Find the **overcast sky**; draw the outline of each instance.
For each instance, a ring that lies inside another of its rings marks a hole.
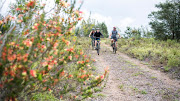
[[[134,27],[139,27],[142,25],[149,28],[148,24],[150,20],[148,18],[148,13],[149,15],[152,11],[156,10],[155,5],[156,4],[160,3],[158,2],[163,2],[166,0],[84,0],[84,3],[81,9],[84,13],[84,17],[86,20],[89,16],[90,12],[92,13],[91,16],[91,18],[95,19],[100,22],[105,22],[108,28],[108,31],[111,32],[113,26],[119,27],[121,30],[120,34],[124,34],[124,32],[127,26]],[[6,3],[3,8],[4,8],[1,12],[1,13],[5,12],[3,13],[7,12],[7,8],[10,2],[15,1],[13,0],[7,0]],[[51,6],[51,0],[47,0],[50,2],[48,2]],[[79,1],[83,1],[81,0],[76,0]]]
[[[111,31],[113,26],[117,26],[118,27],[122,30],[121,33],[123,34],[127,26],[135,27],[139,27],[142,25],[148,27],[149,27],[148,24],[150,20],[148,18],[148,14],[152,13],[150,12],[156,10],[155,5],[161,2],[166,1],[164,0],[84,0],[84,4],[81,10],[84,11],[85,15],[84,15],[87,20],[90,10],[92,14],[92,16],[91,17],[101,22],[103,22],[103,21],[107,24],[109,32],[110,31]]]

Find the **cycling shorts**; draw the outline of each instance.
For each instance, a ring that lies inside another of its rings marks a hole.
[[[100,38],[95,38],[95,40],[100,41]]]
[[[110,38],[115,40],[115,43],[117,41],[117,37],[112,37]]]

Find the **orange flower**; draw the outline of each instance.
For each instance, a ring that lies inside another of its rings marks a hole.
[[[86,75],[81,75],[80,79],[81,78],[82,79],[86,77]]]
[[[24,20],[17,20],[17,23],[20,23]]]
[[[35,70],[30,70],[30,75],[33,77],[37,77],[36,72]]]
[[[42,82],[44,83],[48,80],[44,80]]]
[[[33,38],[32,36],[31,41],[34,42],[34,37]]]
[[[83,52],[81,50],[80,55],[83,55]]]
[[[52,46],[55,48],[57,48],[58,44],[57,42]]]
[[[59,76],[61,77],[65,75],[65,71],[62,71]]]
[[[72,56],[69,56],[68,59],[71,60],[72,60]]]
[[[28,38],[27,40],[23,41],[24,45],[28,46],[26,47],[31,47],[32,45],[32,40],[31,42]]]
[[[27,74],[26,70],[25,72],[24,70],[22,73],[23,76],[26,76]]]
[[[86,63],[89,63],[89,60],[86,60]]]
[[[80,20],[78,21],[82,20],[82,17],[81,17],[77,19]]]
[[[69,75],[68,78],[72,78],[73,76],[74,75]]]
[[[0,20],[0,25],[4,23],[2,22],[4,21]]]
[[[104,79],[104,75],[100,75],[102,76],[99,78]]]
[[[8,58],[8,62],[9,60],[10,62],[15,60],[16,58],[16,54],[14,54],[11,56],[6,57]]]
[[[46,46],[44,45],[41,46],[42,49],[46,49]]]
[[[78,59],[79,57],[79,55],[75,55],[75,58]]]
[[[47,66],[49,64],[47,62],[43,62],[41,63],[43,67]]]
[[[35,23],[33,27],[32,25],[32,29],[34,29],[38,30],[38,28],[39,24],[37,23]]]
[[[3,88],[3,86],[4,85],[0,84],[0,88]]]
[[[30,1],[27,5],[26,3],[26,6],[31,7],[32,7],[36,4],[35,3],[34,1]]]
[[[16,11],[20,11],[21,9],[20,8],[16,8]]]
[[[48,65],[48,70],[51,70],[52,68],[52,66],[50,65]]]
[[[68,47],[70,43],[70,41],[67,41],[66,44]]]
[[[18,17],[19,18],[23,17],[24,15],[23,14],[19,14]]]

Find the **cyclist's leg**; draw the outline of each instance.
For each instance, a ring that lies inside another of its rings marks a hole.
[[[111,36],[111,45],[112,47],[113,43],[114,40]]]
[[[117,48],[117,37],[115,40],[116,46]]]
[[[97,44],[97,39],[95,37],[95,48]]]

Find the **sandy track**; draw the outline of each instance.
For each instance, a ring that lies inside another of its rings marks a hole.
[[[99,101],[180,101],[180,81],[175,80],[171,80],[168,76],[161,72],[156,70],[151,69],[146,66],[136,59],[133,59],[122,53],[118,52],[116,53],[118,54],[113,54],[112,51],[111,47],[102,43],[101,48],[101,52],[99,56],[97,54],[95,50],[92,50],[88,52],[93,56],[91,57],[95,59],[98,61],[94,64],[97,68],[97,72],[99,73],[103,73],[105,68],[108,66],[110,70],[108,81],[106,86],[101,93],[102,94],[106,96],[104,96],[93,99],[90,100],[95,101],[93,100]]]

